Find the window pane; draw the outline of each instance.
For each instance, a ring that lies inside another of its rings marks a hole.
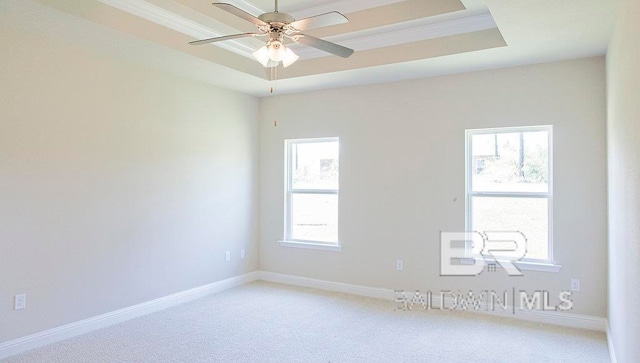
[[[548,131],[537,131],[535,132],[524,132],[481,134],[472,135],[472,158],[471,162],[472,176],[472,189],[476,192],[489,192],[493,191],[506,192],[548,192],[549,167],[548,160]]]
[[[292,189],[324,189],[337,190],[339,177],[339,142],[329,142],[299,143],[292,144],[291,166],[292,176]]]
[[[518,231],[523,233],[527,240],[527,254],[524,258],[548,260],[548,200],[544,198],[482,197],[472,197],[472,229],[479,232],[488,231],[498,232],[503,231]]]
[[[297,240],[320,241],[338,243],[338,195],[334,194],[307,194],[293,193],[291,196],[291,207],[292,239]]]

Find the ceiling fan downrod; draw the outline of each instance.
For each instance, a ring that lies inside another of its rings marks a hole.
[[[275,0],[275,8],[273,12],[266,13],[258,16],[258,20],[259,19],[266,23],[270,24],[270,28],[276,28],[276,30],[280,30],[286,25],[294,22],[295,20],[291,15],[284,13],[279,13],[278,0]]]

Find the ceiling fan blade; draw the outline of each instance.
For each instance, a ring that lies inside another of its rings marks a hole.
[[[263,21],[252,15],[240,9],[233,5],[226,3],[212,3],[212,5],[218,8],[226,11],[234,15],[244,19],[258,26],[265,26],[268,24]]]
[[[336,11],[326,13],[311,17],[305,18],[293,22],[289,25],[295,28],[295,29],[303,31],[309,29],[322,27],[347,23],[348,19],[343,15]]]
[[[354,50],[334,43],[330,42],[308,35],[301,34],[293,39],[296,42],[310,46],[341,57],[346,58],[350,57],[354,52]]]
[[[206,39],[189,42],[190,45],[199,45],[206,44],[238,38],[251,37],[259,35],[258,33],[240,33],[242,34],[237,34],[225,36],[217,37]]]

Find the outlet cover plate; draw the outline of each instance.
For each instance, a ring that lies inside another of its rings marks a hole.
[[[21,310],[26,308],[26,294],[16,294],[14,298],[14,310]]]
[[[574,292],[579,292],[580,290],[580,280],[578,279],[571,279],[571,291]]]

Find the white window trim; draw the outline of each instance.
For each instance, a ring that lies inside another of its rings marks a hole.
[[[317,250],[334,251],[342,251],[342,246],[338,237],[338,241],[334,242],[307,240],[295,239],[291,238],[292,230],[291,199],[291,195],[296,193],[313,194],[332,194],[339,195],[339,189],[294,189],[291,187],[292,171],[291,164],[292,146],[295,144],[312,143],[327,142],[339,142],[339,137],[325,137],[323,138],[293,139],[285,140],[285,201],[284,236],[284,240],[278,241],[281,247],[301,248]]]
[[[513,263],[518,269],[523,270],[543,272],[560,272],[562,266],[557,264],[545,262],[514,261]],[[459,258],[458,260],[461,264],[468,265],[474,265],[476,261],[472,258]],[[485,258],[484,261],[486,263],[495,263],[500,267],[499,260]]]
[[[554,263],[553,254],[553,139],[553,128],[550,124],[540,126],[512,127],[466,130],[465,145],[465,209],[465,227],[468,232],[473,230],[471,219],[472,203],[472,197],[511,197],[544,198],[548,199],[548,259],[540,259],[524,258],[518,261],[514,261],[515,265],[524,270],[542,271],[549,272],[556,272],[560,271],[561,266]],[[548,165],[549,171],[548,192],[474,192],[472,188],[473,162],[472,161],[473,157],[472,136],[476,135],[501,133],[539,132],[542,131],[548,131]]]
[[[338,252],[342,251],[342,246],[339,244],[333,244],[317,242],[299,241],[278,241],[281,247],[297,248],[317,250],[334,251]]]

